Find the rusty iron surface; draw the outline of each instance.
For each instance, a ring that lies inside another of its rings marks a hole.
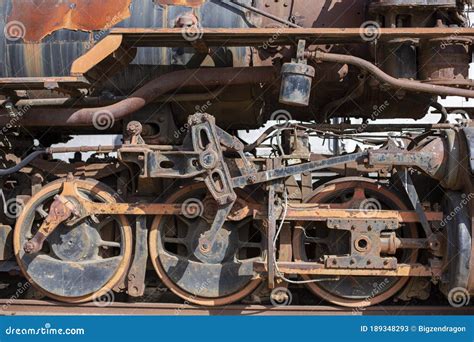
[[[94,30],[101,30],[110,28],[131,15],[130,8],[131,0],[103,0],[99,1],[79,0],[72,1],[70,0],[61,1],[53,0],[31,0],[27,1],[18,1],[12,2],[13,5],[12,10],[8,18],[8,22],[20,22],[25,26],[24,40],[28,42],[38,42],[53,32],[63,29],[89,31]]]
[[[99,307],[94,303],[90,303],[73,306],[56,302],[39,300],[24,300],[20,299],[13,301],[6,299],[0,299],[0,305],[8,305],[8,309],[3,313],[7,315],[95,315],[99,314],[110,315],[166,315],[171,316],[176,314],[178,308],[181,315],[189,316],[224,315],[260,315],[271,316],[276,315],[293,316],[344,315],[424,315],[428,312],[435,312],[440,315],[473,315],[474,307],[468,306],[457,308],[449,306],[396,306],[379,305],[358,311],[351,308],[345,308],[338,306],[317,305],[305,306],[299,306],[232,305],[212,308],[183,304],[149,303],[126,303],[115,301],[106,306]]]
[[[198,7],[205,3],[208,0],[153,0],[156,2],[160,4],[161,5],[182,6],[191,7]]]
[[[276,36],[275,29],[265,28],[200,28],[200,34],[208,46],[261,46],[267,41],[271,40],[273,45],[296,45],[299,39],[306,39],[310,44],[359,43],[364,43],[364,37],[360,28],[280,28]],[[142,47],[150,46],[171,47],[184,46],[187,41],[183,34],[182,29],[176,28],[113,28],[110,33],[124,36],[124,41],[133,46]],[[460,35],[470,37],[474,36],[474,28],[415,27],[407,28],[379,28],[377,32],[379,41],[391,40],[408,36],[414,39],[444,38],[456,35]]]

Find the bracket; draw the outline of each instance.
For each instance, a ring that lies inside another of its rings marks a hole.
[[[327,228],[348,231],[351,233],[350,249],[350,255],[346,256],[336,256],[330,255],[325,257],[325,264],[326,268],[368,269],[397,269],[397,259],[394,257],[381,257],[382,247],[381,231],[394,230],[399,229],[399,223],[395,220],[354,220],[328,219],[327,224]]]

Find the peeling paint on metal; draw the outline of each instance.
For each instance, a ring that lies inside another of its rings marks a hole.
[[[86,31],[99,30],[106,30],[114,26],[119,22],[131,16],[130,5],[132,0],[103,0],[99,1],[77,0],[25,0],[12,2],[12,10],[6,22],[21,22],[25,29],[23,37],[25,42],[36,42],[40,41],[45,37],[54,32],[61,29],[65,29]]]
[[[182,6],[191,7],[198,7],[205,3],[208,0],[156,0],[156,2],[162,5]]]

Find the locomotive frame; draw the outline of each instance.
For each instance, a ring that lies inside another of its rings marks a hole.
[[[321,64],[329,63],[358,69],[360,83],[370,78],[382,91],[392,90],[402,97],[414,94],[433,106],[431,96],[456,96],[474,98],[470,79],[426,72],[441,77],[422,80],[397,76],[395,70],[349,54],[333,53],[326,47],[365,43],[361,28],[302,28],[295,24],[276,30],[267,28],[229,29],[202,29],[190,14],[179,18],[174,29],[112,29],[108,35],[72,64],[70,77],[0,78],[0,88],[6,97],[0,123],[7,126],[14,119],[35,131],[49,125],[71,132],[82,129],[87,133],[101,112],[120,124],[109,127],[112,133],[124,132],[124,144],[111,146],[45,147],[0,172],[4,179],[32,165],[37,170],[49,169],[59,179],[49,184],[38,171],[31,195],[16,196],[23,202],[13,230],[14,253],[22,274],[41,292],[60,301],[79,303],[95,299],[112,290],[136,297],[144,296],[148,258],[162,282],[182,299],[199,305],[216,306],[240,301],[258,291],[284,303],[288,299],[283,287],[304,284],[316,295],[332,303],[350,307],[362,307],[384,302],[408,286],[422,298],[426,293],[426,282],[436,284],[446,296],[455,288],[474,294],[472,237],[474,136],[469,117],[454,124],[444,120],[447,109],[434,103],[443,116],[439,123],[378,125],[374,124],[328,123],[326,116],[300,123],[288,122],[270,127],[254,144],[245,144],[234,134],[216,124],[222,120],[206,113],[189,113],[178,138],[157,134],[157,123],[135,114],[152,104],[196,97],[192,92],[175,93],[179,89],[205,88],[213,100],[228,87],[250,87],[276,99],[267,84],[283,84],[281,93],[286,105],[307,106],[312,88],[305,83],[317,77]],[[139,49],[146,47],[191,48],[196,57],[186,69],[164,74],[125,97],[111,100],[89,100],[86,95],[103,76],[108,77],[130,64]],[[456,49],[467,52],[474,36],[474,28],[441,26],[435,27],[377,27],[377,41],[383,53],[390,50],[394,41],[416,40],[432,48],[445,44],[449,54],[455,55],[454,70],[466,57]],[[411,132],[396,137],[410,142],[403,148],[388,136],[379,150],[368,149],[329,157],[311,152],[307,141],[312,132],[324,137],[344,136],[349,139],[386,131]],[[279,61],[255,60],[252,67],[194,68],[192,62],[202,61],[217,47],[257,47],[269,40],[273,48],[291,47]],[[62,152],[116,153],[118,157],[84,165],[61,166],[44,158]],[[153,183],[179,180],[178,192],[155,204],[137,190],[136,181],[155,190]],[[440,184],[446,192],[443,207],[422,203],[421,182]],[[57,90],[71,95],[69,99],[19,99],[18,90]],[[263,159],[255,150],[271,136],[279,136],[278,156]],[[160,131],[180,131],[170,112],[159,118]],[[402,1],[382,1],[370,8],[375,12],[389,8],[408,6]],[[105,178],[119,172],[114,190],[92,178]],[[315,172],[333,171],[338,179],[322,176],[324,182],[315,184]],[[199,30],[199,39],[187,40],[182,27]],[[382,279],[386,288],[374,293],[370,284]],[[349,278],[361,283],[359,293],[353,292]],[[100,232],[102,223],[115,227],[105,232],[109,241]],[[435,1],[425,6],[452,6]],[[269,18],[287,25],[286,19]],[[373,202],[381,207],[372,210]]]

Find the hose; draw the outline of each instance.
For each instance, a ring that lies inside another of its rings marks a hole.
[[[30,154],[16,165],[10,168],[4,169],[0,169],[0,177],[8,176],[9,175],[19,171],[24,167],[30,163],[32,161],[41,155],[50,153],[46,150],[39,150]]]

